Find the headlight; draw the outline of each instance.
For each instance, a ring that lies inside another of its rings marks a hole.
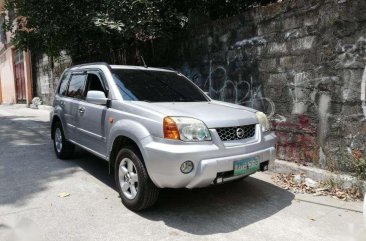
[[[270,130],[270,127],[269,122],[267,118],[266,114],[265,114],[262,112],[256,112],[256,116],[258,121],[261,126],[262,132],[265,132]]]
[[[171,139],[186,141],[207,141],[211,140],[211,136],[209,131],[205,124],[201,121],[197,119],[186,117],[165,117],[163,126],[164,132],[164,138]]]

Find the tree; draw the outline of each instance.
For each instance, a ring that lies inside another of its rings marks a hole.
[[[87,61],[106,61],[114,63],[123,62],[125,51],[145,42],[150,41],[162,36],[168,36],[182,28],[186,22],[186,18],[178,13],[167,0],[55,0],[6,0],[5,10],[15,9],[17,16],[15,23],[7,21],[4,26],[13,33],[12,43],[18,48],[29,49],[34,52],[45,53],[51,57],[57,58],[63,50],[70,55],[75,63]]]
[[[151,48],[153,41],[161,37],[171,37],[177,32],[182,30],[188,24],[188,14],[204,15],[212,19],[221,18],[237,14],[249,7],[253,6],[258,2],[268,3],[275,0],[167,0],[6,0],[4,11],[16,10],[16,21],[5,21],[5,28],[13,32],[12,42],[18,48],[29,49],[34,53],[45,53],[53,59],[59,57],[62,50],[70,55],[74,63],[97,61],[106,61],[112,63],[130,63],[135,62],[139,55],[139,51],[147,45]]]

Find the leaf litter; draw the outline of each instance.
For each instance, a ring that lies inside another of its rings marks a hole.
[[[358,187],[354,186],[350,188],[344,189],[339,185],[335,185],[334,183],[326,182],[321,182],[316,185],[310,185],[304,180],[306,179],[304,174],[300,174],[300,178],[296,175],[291,173],[289,174],[274,174],[272,177],[273,182],[283,189],[288,190],[294,193],[304,193],[311,194],[315,196],[330,196],[336,199],[347,201],[358,201],[363,200],[363,196],[360,189]]]

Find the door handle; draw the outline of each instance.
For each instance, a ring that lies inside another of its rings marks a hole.
[[[84,113],[85,112],[85,108],[83,107],[79,107],[78,109],[80,113]]]

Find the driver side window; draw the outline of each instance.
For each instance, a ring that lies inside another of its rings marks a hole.
[[[100,91],[104,92],[107,97],[106,91],[104,87],[103,83],[99,76],[95,73],[88,73],[87,78],[87,84],[85,93],[87,94],[88,91]]]

